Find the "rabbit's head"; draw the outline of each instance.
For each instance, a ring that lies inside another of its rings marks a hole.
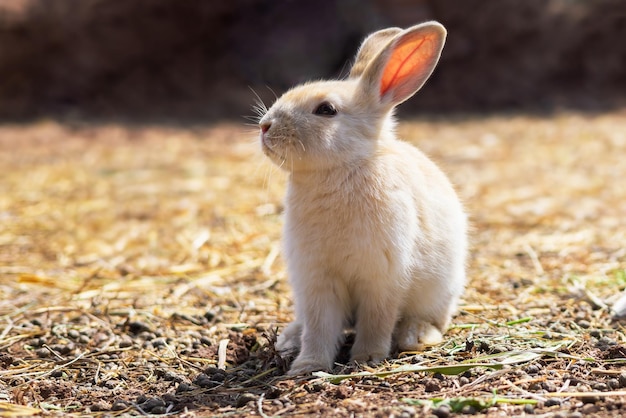
[[[432,72],[439,58],[445,40],[446,32],[442,25],[435,22],[428,22],[403,30],[392,28],[373,33],[362,44],[347,80],[312,82],[298,86],[290,90],[277,100],[260,120],[262,150],[269,158],[284,169],[292,172],[329,169],[341,165],[348,165],[365,160],[375,153],[377,141],[394,135],[393,108],[409,98],[420,89]]]

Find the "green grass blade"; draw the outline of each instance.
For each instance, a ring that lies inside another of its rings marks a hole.
[[[500,364],[476,363],[466,363],[462,364],[441,366],[434,366],[430,367],[417,365],[404,365],[391,370],[386,370],[378,372],[360,372],[351,374],[335,375],[323,372],[313,372],[314,376],[325,379],[335,384],[347,379],[366,377],[376,377],[383,378],[391,375],[422,372],[433,373],[440,373],[446,375],[457,375],[476,367],[483,367],[498,370],[504,367]]]
[[[519,319],[506,322],[507,327],[508,326],[511,326],[529,322],[534,318],[529,316],[527,317],[521,318]]]

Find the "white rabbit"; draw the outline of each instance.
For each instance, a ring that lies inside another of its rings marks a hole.
[[[299,352],[288,373],[294,375],[332,368],[346,328],[354,325],[356,335],[350,358],[357,362],[379,362],[388,356],[394,340],[400,350],[416,350],[420,343],[432,344],[440,342],[464,288],[467,245],[467,225],[463,208],[449,181],[436,165],[416,148],[395,138],[393,109],[420,89],[435,67],[444,44],[446,31],[438,22],[428,22],[404,30],[393,28],[374,33],[363,42],[348,80],[312,82],[293,88],[278,99],[260,120],[262,150],[270,159],[289,173],[284,230],[284,251],[294,295],[296,319],[278,337],[277,349],[284,354]]]

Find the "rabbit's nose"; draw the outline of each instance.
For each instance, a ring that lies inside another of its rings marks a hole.
[[[270,121],[263,121],[265,122],[261,122],[259,125],[262,132],[262,133],[266,133],[270,128],[272,124],[271,123]]]

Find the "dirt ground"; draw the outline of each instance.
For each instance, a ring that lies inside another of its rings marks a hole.
[[[141,126],[110,123],[61,123],[50,121],[0,126],[0,416],[46,415],[102,416],[164,414],[183,416],[286,416],[301,415],[394,417],[476,415],[497,416],[601,417],[626,415],[626,324],[612,318],[610,308],[626,284],[626,112],[597,115],[566,113],[542,117],[521,115],[403,121],[399,134],[422,148],[449,173],[464,200],[473,224],[468,288],[443,344],[419,352],[396,353],[378,368],[345,367],[350,337],[332,374],[292,379],[283,377],[289,360],[280,358],[272,348],[276,334],[294,315],[279,245],[285,175],[264,159],[255,142],[255,132],[235,125]]]

